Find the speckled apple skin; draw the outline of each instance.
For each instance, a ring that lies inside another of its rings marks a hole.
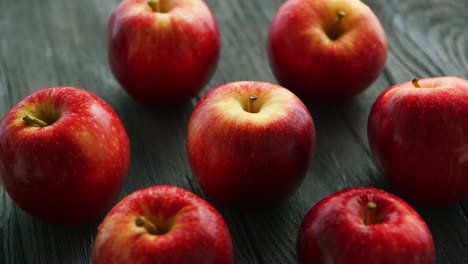
[[[212,206],[197,195],[178,187],[166,185],[162,185],[139,190],[122,199],[108,214],[99,227],[94,247],[93,264],[124,264],[128,263],[139,264],[233,264],[232,240],[228,227],[219,212]],[[138,216],[143,216],[156,223],[172,221],[172,226],[167,233],[158,235],[148,233],[144,227],[139,227],[134,223]]]
[[[0,177],[7,192],[15,204],[31,215],[51,223],[70,224],[78,224],[95,219],[109,208],[120,191],[128,169],[130,157],[129,142],[125,129],[119,118],[112,108],[95,94],[82,89],[70,87],[52,87],[39,90],[24,98],[7,113],[0,122]],[[58,109],[62,114],[54,124],[44,127],[37,127],[26,124],[23,120],[25,114],[37,115],[40,109]]]
[[[386,61],[388,48],[385,32],[378,19],[372,11],[364,2],[357,0],[288,0],[281,6],[274,17],[270,26],[267,45],[270,65],[274,74],[281,85],[291,90],[305,102],[316,101],[327,102],[344,100],[365,90],[379,75],[383,68]],[[326,32],[335,24],[339,10],[346,13],[340,24],[338,39],[331,39]]]
[[[379,167],[394,189],[405,198],[419,203],[433,205],[445,205],[459,201],[468,196],[468,80],[452,77],[425,78],[418,81],[421,88],[417,88],[410,82],[402,83],[391,87],[383,92],[376,100],[371,109],[368,122],[368,138],[373,156]]]
[[[205,193],[215,199],[229,206],[242,207],[269,207],[281,202],[293,195],[303,181],[313,155],[315,144],[315,129],[313,120],[307,108],[297,96],[283,87],[272,83],[245,81],[225,84],[211,90],[199,101],[190,118],[187,135],[187,152],[192,171]],[[257,96],[255,103],[260,105],[259,113],[251,113],[245,110],[251,95]]]
[[[107,32],[108,52],[109,62],[113,73],[117,80],[128,93],[140,102],[150,105],[174,105],[183,103],[193,96],[202,88],[212,75],[218,62],[221,47],[220,34],[217,21],[203,0],[161,0],[161,5],[168,11],[163,13],[154,12],[150,7],[147,0],[123,0],[116,8],[109,19]]]
[[[361,187],[348,189],[335,193],[325,198],[311,208],[305,217],[298,233],[297,251],[299,263],[304,264],[401,264],[436,264],[434,244],[431,233],[424,221],[414,209],[398,197],[379,189]],[[375,212],[381,222],[373,225],[365,225],[363,221],[362,210],[370,200],[377,204]]]

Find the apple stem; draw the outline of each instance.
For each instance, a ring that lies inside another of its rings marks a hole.
[[[160,12],[160,1],[158,0],[149,0],[148,3],[148,4],[152,9],[155,12]]]
[[[373,223],[374,223],[375,214],[375,210],[377,206],[377,205],[374,201],[370,201],[368,202],[367,203],[367,209],[365,212],[365,220],[364,218],[365,223],[363,224],[367,225],[371,225]]]
[[[39,127],[43,127],[48,126],[48,124],[42,120],[30,115],[26,114],[23,118],[23,120],[26,124],[35,126]]]
[[[337,39],[339,34],[339,30],[340,24],[342,20],[346,15],[346,12],[342,11],[338,11],[337,14],[333,29],[331,36],[332,39]]]
[[[414,87],[418,88],[422,88],[421,87],[419,84],[420,79],[418,78],[413,78],[411,81]]]
[[[335,24],[336,24],[338,27],[340,23],[345,16],[346,14],[346,12],[342,11],[338,11],[337,14],[337,16]]]
[[[158,228],[151,222],[147,219],[145,217],[141,216],[142,217],[138,217],[135,221],[135,224],[140,227],[144,227],[150,234],[158,234],[159,232]]]
[[[253,108],[254,101],[256,101],[257,97],[255,95],[251,95],[250,97],[249,95],[249,108],[248,110],[251,114],[253,110]]]

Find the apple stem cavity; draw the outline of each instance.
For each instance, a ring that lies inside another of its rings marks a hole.
[[[140,216],[142,217],[138,217],[135,221],[135,224],[140,227],[144,227],[150,234],[159,234],[159,231],[157,227],[152,222],[145,218],[146,217]]]
[[[148,4],[152,9],[155,12],[161,12],[160,7],[160,1],[158,0],[149,0],[148,3]]]
[[[257,99],[258,98],[254,95],[250,95],[252,96],[249,96],[249,107],[248,112],[253,113],[254,103]]]
[[[374,201],[371,201],[367,202],[365,211],[364,222],[365,225],[371,225],[374,223],[375,219],[375,210],[377,206],[377,205]]]
[[[414,87],[418,88],[422,88],[421,87],[419,84],[420,79],[418,78],[413,78],[411,81]]]
[[[30,115],[26,114],[23,118],[23,120],[26,124],[39,127],[43,127],[48,126],[48,124],[42,120]]]

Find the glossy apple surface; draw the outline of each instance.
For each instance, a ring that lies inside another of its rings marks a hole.
[[[232,242],[229,230],[223,218],[217,210],[197,195],[178,187],[164,185],[151,187],[134,192],[123,199],[109,212],[99,227],[94,247],[93,264],[117,264],[121,263],[146,264],[154,263],[175,264],[233,264]]]
[[[369,116],[368,125],[368,139],[374,158],[393,188],[407,198],[424,204],[441,205],[452,203],[468,197],[468,80],[452,77],[437,77],[399,84],[391,87],[383,92],[374,103]]]
[[[413,208],[399,198],[379,189],[359,187],[344,190],[328,196],[312,207],[305,217],[299,231],[297,248],[299,263],[304,264],[308,263],[323,264],[333,263],[338,264],[435,264],[435,251],[431,233],[424,221]]]
[[[384,30],[378,19],[369,7],[361,1],[357,0],[289,0],[282,5],[276,14],[271,24],[268,39],[268,50],[270,65],[276,77],[281,84],[292,91],[304,101],[338,101],[357,94],[365,89],[378,77],[384,66],[387,55],[387,42]]]
[[[287,198],[293,194],[302,182],[308,168],[315,144],[315,129],[311,115],[300,99],[288,90],[278,85],[262,82],[235,82],[222,85],[210,91],[199,101],[190,118],[187,135],[187,152],[192,171],[205,193],[215,199],[228,205],[239,207],[256,207],[270,206]]]
[[[120,191],[128,169],[130,156],[128,136],[119,118],[110,106],[97,96],[85,90],[69,87],[53,87],[39,90],[26,97],[13,107],[0,122],[0,177],[8,194],[17,205],[31,215],[52,223],[77,224],[93,220],[109,208]]]
[[[183,103],[198,92],[209,79],[213,73],[217,64],[220,51],[220,35],[217,22],[206,4],[201,0],[123,0],[112,13],[108,25],[108,55],[111,68],[114,75],[124,89],[132,96],[139,101],[150,105],[173,105]]]

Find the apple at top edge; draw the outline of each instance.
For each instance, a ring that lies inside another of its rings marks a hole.
[[[271,83],[246,81],[225,84],[211,90],[201,98],[194,110],[189,121],[187,136],[187,155],[194,175],[205,193],[209,196],[227,205],[238,207],[260,207],[271,206],[290,197],[300,185],[307,171],[315,144],[315,129],[311,115],[300,99],[287,89]]]
[[[128,136],[119,118],[110,106],[97,96],[88,91],[71,87],[53,87],[40,90],[31,94],[16,104],[3,118],[0,122],[0,177],[8,194],[17,205],[28,213],[49,223],[78,224],[91,221],[108,209],[121,190],[129,166],[130,154]]]
[[[162,185],[136,191],[123,199],[111,210],[100,225],[95,242],[92,260],[94,264],[125,264],[129,263],[136,264],[148,264],[152,263],[171,264],[233,264],[233,250],[231,237],[228,227],[220,213],[208,203],[198,196],[186,190],[174,186]]]
[[[368,140],[374,158],[393,188],[403,196],[419,203],[435,205],[444,205],[456,202],[468,196],[468,81],[460,78],[452,77],[436,77],[398,84],[387,89],[377,98],[372,107],[368,121]]]
[[[220,34],[216,20],[207,5],[201,0],[123,0],[114,11],[109,20],[107,32],[109,62],[114,75],[124,89],[132,96],[140,102],[151,105],[174,105],[183,103],[198,92],[209,79],[213,73],[218,61],[220,50]]]
[[[312,207],[305,217],[298,232],[297,251],[299,263],[304,264],[324,264],[328,263],[345,264],[436,264],[436,258],[434,244],[431,233],[424,221],[414,209],[401,199],[382,190],[364,187],[347,189],[330,195]]]
[[[363,2],[359,0],[289,0],[282,5],[274,17],[270,27],[268,39],[268,52],[270,65],[278,81],[285,87],[291,90],[304,101],[338,101],[357,94],[365,89],[378,77],[384,66],[387,55],[387,42],[384,30],[378,19],[369,7]]]

